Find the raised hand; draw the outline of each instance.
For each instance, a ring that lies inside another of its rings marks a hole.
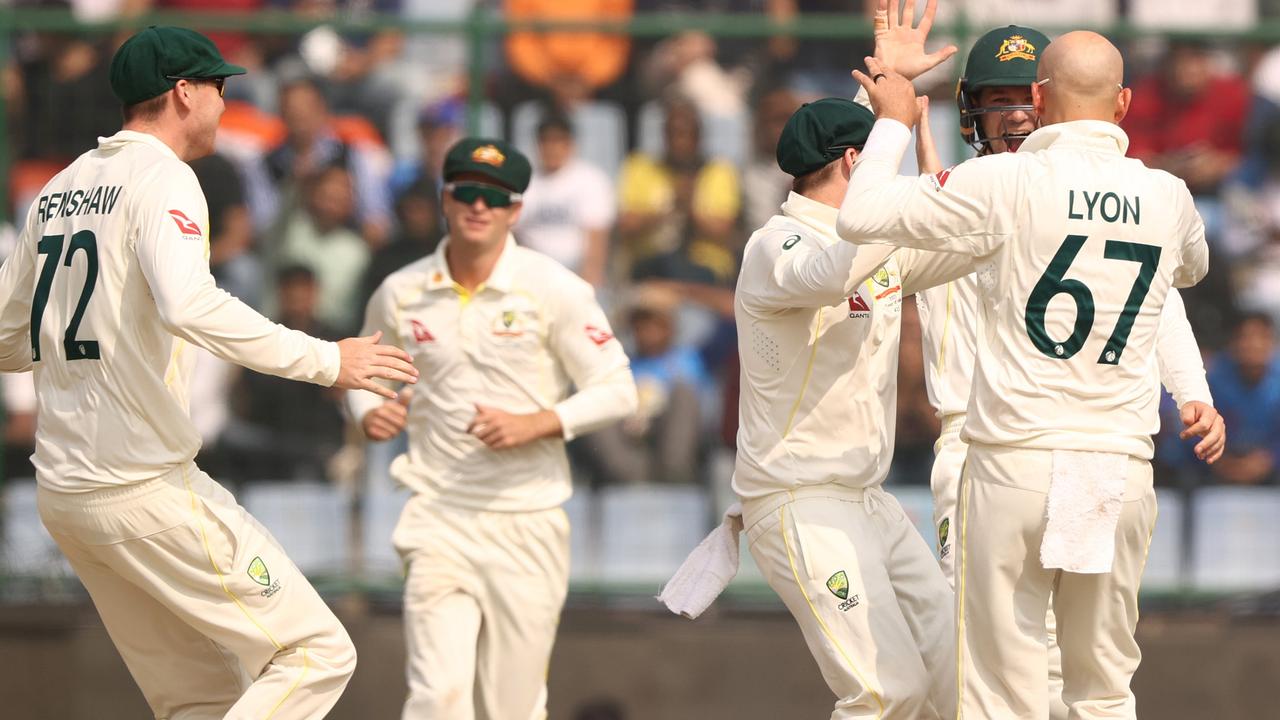
[[[341,360],[340,372],[333,387],[350,390],[366,390],[391,400],[396,399],[397,395],[394,391],[377,382],[377,379],[398,383],[410,384],[417,383],[418,371],[412,364],[410,356],[399,348],[378,344],[383,333],[378,332],[370,336],[345,339],[338,342]]]
[[[917,148],[916,146],[918,168],[921,174],[935,174],[944,170],[931,133],[928,114],[929,110],[929,97],[920,95],[917,99],[919,115],[916,131]]]
[[[874,58],[866,57],[868,75],[855,69],[852,73],[854,77],[867,91],[871,103],[877,117],[898,120],[909,128],[915,126],[919,113],[915,91],[910,80],[888,68]]]
[[[558,415],[553,411],[548,410],[527,414],[513,414],[492,407],[476,404],[476,415],[467,428],[467,432],[475,436],[491,448],[496,450],[518,447],[538,439],[558,435],[563,432]]]
[[[899,0],[879,0],[874,22],[875,32],[875,57],[886,67],[912,80],[945,61],[957,52],[955,45],[948,45],[933,53],[925,52],[925,44],[937,10],[937,0],[927,0],[924,12],[918,26],[913,27],[916,0],[905,0],[905,5],[899,14]]]

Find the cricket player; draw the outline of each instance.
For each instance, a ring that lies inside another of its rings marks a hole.
[[[873,123],[873,113],[849,100],[829,98],[802,106],[787,122],[776,147],[779,167],[796,179],[782,210],[748,240],[735,296],[741,370],[740,428],[733,486],[742,501],[744,531],[757,566],[794,616],[828,684],[838,698],[831,718],[945,718],[954,714],[953,596],[930,550],[894,498],[880,488],[892,461],[901,305],[904,296],[971,272],[971,259],[952,254],[853,247],[835,234],[835,218],[851,171]]]
[[[0,271],[0,371],[34,369],[39,417],[35,454],[40,517],[89,592],[107,630],[157,718],[204,719],[322,718],[336,702],[354,669],[355,652],[344,628],[266,530],[193,463],[201,441],[188,416],[188,385],[195,359],[193,345],[257,371],[328,386],[389,392],[372,379],[413,383],[416,373],[405,353],[365,337],[328,343],[270,322],[216,286],[208,268],[209,223],[206,202],[188,162],[212,152],[226,78],[246,72],[224,61],[211,41],[191,29],[149,26],[126,41],[111,60],[110,86],[123,105],[124,127],[50,180],[30,208],[15,251]]]
[[[546,717],[546,675],[558,620],[567,591],[570,529],[561,505],[572,493],[564,442],[630,415],[639,404],[628,361],[588,283],[545,255],[516,245],[511,235],[531,173],[530,162],[512,146],[500,141],[467,137],[453,146],[445,157],[442,206],[450,231],[433,254],[389,276],[368,302],[365,326],[408,350],[425,381],[411,403],[383,401],[371,393],[349,393],[349,408],[371,440],[386,440],[408,427],[409,449],[392,463],[392,476],[413,491],[391,539],[406,564],[405,613],[409,694],[403,712],[404,720],[528,720]]]
[[[960,493],[957,589],[959,718],[1046,718],[1047,656],[1045,614],[1051,602],[1058,621],[1066,701],[1072,718],[1136,717],[1129,683],[1140,657],[1133,636],[1137,618],[1137,592],[1155,518],[1150,436],[1158,429],[1155,346],[1162,310],[1172,288],[1192,285],[1205,275],[1208,259],[1203,226],[1183,182],[1124,157],[1127,139],[1117,125],[1129,107],[1130,91],[1122,87],[1123,63],[1118,50],[1096,33],[1078,32],[1062,36],[1042,53],[1031,98],[1044,127],[1028,135],[1017,153],[991,154],[932,175],[898,179],[895,172],[910,136],[914,92],[906,78],[868,58],[870,75],[854,72],[877,109],[878,120],[839,214],[839,234],[850,241],[967,252],[983,261],[977,275],[980,319],[972,393],[960,438],[969,444]],[[1199,435],[1209,435],[1212,424],[1191,423]]]
[[[931,475],[938,554],[945,574],[954,589],[954,513],[967,446],[960,436],[968,405],[978,330],[978,288],[975,274],[916,294],[922,327],[927,392],[943,426],[935,448],[935,461]],[[957,92],[961,134],[980,155],[1015,151],[1039,124],[1030,99],[1038,59],[1050,40],[1033,28],[1010,26],[991,30],[978,39],[970,51]],[[1222,420],[1213,408],[1201,356],[1180,296],[1172,291],[1167,298],[1157,333],[1157,354],[1161,380],[1172,392],[1188,427],[1183,436],[1199,433],[1198,422],[1212,427],[1196,451],[1211,461],[1220,453],[1225,431]],[[1051,607],[1048,615],[1050,719],[1066,720],[1068,707],[1062,702],[1061,655],[1056,643],[1054,618]],[[896,32],[877,33],[877,54],[909,68],[911,55]],[[886,31],[897,21],[881,11],[876,18],[885,17]],[[944,169],[937,163],[921,170],[935,173]]]

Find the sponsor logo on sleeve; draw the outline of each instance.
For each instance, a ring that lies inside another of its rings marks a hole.
[[[935,191],[940,191],[944,188],[946,183],[954,168],[947,168],[930,177],[935,187]]]
[[[584,331],[588,338],[597,346],[602,346],[614,338],[613,334],[606,330],[589,324],[584,326]]]
[[[435,342],[435,338],[423,324],[417,320],[411,320],[410,323],[412,332],[414,339],[417,343],[431,343]]]
[[[201,238],[202,234],[201,230],[198,224],[191,220],[186,214],[179,210],[171,209],[167,212],[177,226],[182,235],[190,239]]]

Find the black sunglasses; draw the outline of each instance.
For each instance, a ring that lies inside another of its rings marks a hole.
[[[450,182],[443,185],[443,190],[455,200],[468,205],[472,204],[478,199],[482,199],[489,208],[506,208],[522,200],[521,193],[514,192],[501,187],[482,183],[470,182]]]
[[[179,76],[166,76],[166,79],[173,81],[184,80],[194,83],[199,83],[204,82],[213,84],[217,90],[220,97],[224,96],[226,80],[226,77],[202,78]]]

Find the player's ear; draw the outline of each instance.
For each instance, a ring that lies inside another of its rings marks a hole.
[[[850,177],[853,166],[857,161],[859,156],[859,150],[856,148],[849,148],[844,151],[842,167],[845,177]]]
[[[1045,97],[1046,95],[1044,86],[1038,82],[1031,85],[1032,104],[1036,113],[1039,118],[1044,118],[1046,114],[1045,111]]]
[[[182,114],[190,110],[193,105],[195,86],[187,80],[181,79],[176,81],[172,93],[176,107]]]
[[[1122,88],[1117,95],[1114,117],[1114,123],[1119,124],[1127,114],[1132,100],[1132,90],[1129,88]]]

